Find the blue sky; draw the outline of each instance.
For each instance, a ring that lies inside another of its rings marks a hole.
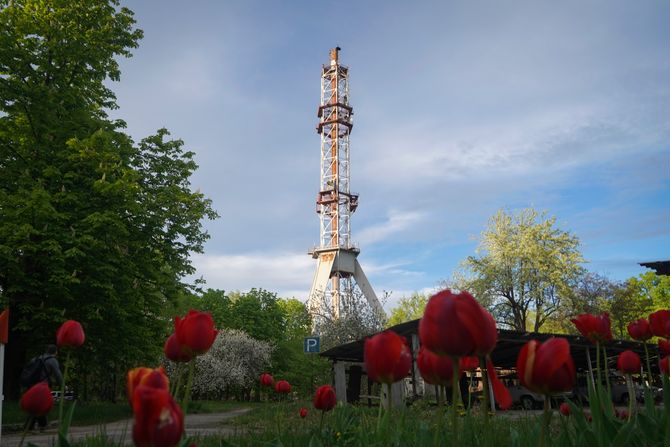
[[[361,247],[360,260],[376,292],[392,291],[387,308],[408,293],[433,289],[441,280],[449,279],[465,257],[474,254],[477,237],[496,210],[535,207],[557,217],[559,226],[578,235],[589,269],[619,280],[646,271],[636,263],[670,258],[670,2],[572,1],[559,2],[430,1],[157,1],[135,0],[122,3],[133,11],[145,37],[131,59],[121,60],[122,82],[112,84],[121,108],[112,115],[127,120],[129,133],[137,140],[164,126],[195,152],[199,167],[192,184],[210,197],[222,218],[205,224],[211,236],[204,254],[193,257],[195,266],[210,287],[231,291],[260,287],[305,300],[316,264],[305,252],[318,242],[319,223],[314,204],[319,184],[319,137],[315,131],[321,64],[327,63],[329,48],[341,46],[340,62],[350,67],[350,101],[356,113],[351,142],[351,188],[360,194],[360,205],[352,220],[352,235]]]

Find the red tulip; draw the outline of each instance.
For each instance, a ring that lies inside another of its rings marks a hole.
[[[274,382],[274,380],[272,376],[268,373],[262,373],[260,377],[260,382],[261,386],[265,387],[269,387],[273,386]]]
[[[670,355],[670,341],[663,339],[659,339],[658,344],[659,351],[660,351],[662,355]]]
[[[36,417],[44,416],[50,411],[53,406],[53,398],[51,391],[47,382],[39,382],[27,390],[20,399],[20,408],[31,416]]]
[[[640,372],[641,365],[641,361],[639,355],[632,351],[626,350],[619,354],[617,362],[617,367],[622,374],[634,374]]]
[[[173,447],[179,444],[183,434],[183,414],[180,408],[166,390],[142,385],[134,391],[132,402],[134,415],[133,440],[137,447]]]
[[[386,331],[365,339],[364,352],[364,362],[368,377],[372,380],[377,382],[390,384],[398,381],[405,377],[409,374],[412,363],[412,356],[405,338],[391,331]]]
[[[477,357],[469,356],[467,357],[461,357],[459,360],[460,370],[463,371],[474,372],[479,366],[479,360]]]
[[[201,312],[190,310],[183,320],[180,316],[175,317],[175,331],[179,344],[186,349],[188,349],[195,355],[205,354],[210,348],[216,337],[217,331],[214,327],[214,322],[210,312]]]
[[[611,325],[608,313],[604,313],[601,315],[597,316],[589,314],[581,314],[571,320],[582,335],[590,340],[593,343],[612,341]]]
[[[659,362],[660,369],[662,373],[666,375],[670,375],[670,355],[668,355],[661,359]]]
[[[308,414],[308,412],[307,408],[303,407],[299,409],[299,414],[301,418],[306,418]]]
[[[335,391],[332,386],[328,385],[323,385],[316,390],[313,400],[313,404],[316,409],[324,411],[328,411],[332,409],[336,406],[337,401]]]
[[[622,420],[628,420],[629,418],[629,414],[627,410],[625,409],[620,409],[622,410],[615,409],[615,417],[616,417]]]
[[[163,367],[160,367],[155,369],[143,367],[137,367],[127,372],[127,392],[129,400],[132,402],[133,392],[140,386],[147,386],[168,391],[169,391],[169,380]]]
[[[630,336],[635,340],[641,341],[645,341],[649,339],[653,336],[649,323],[647,319],[641,318],[636,321],[628,324],[627,329]]]
[[[517,360],[517,373],[521,384],[532,391],[542,394],[548,395],[572,390],[575,382],[575,369],[568,341],[563,338],[551,338],[543,343],[533,340],[529,341],[521,350]]]
[[[175,362],[181,362],[185,363],[191,361],[193,357],[192,352],[189,348],[182,346],[178,341],[176,333],[173,333],[166,341],[164,347],[164,353],[167,358]]]
[[[563,402],[559,407],[559,411],[562,415],[567,416],[569,416],[571,413],[571,408],[569,404],[565,402]]]
[[[659,310],[649,315],[649,321],[653,335],[665,338],[670,338],[670,310]]]
[[[421,344],[436,354],[461,357],[466,356],[484,356],[489,354],[495,346],[497,341],[497,331],[495,322],[492,316],[466,291],[454,295],[450,290],[444,290],[431,297],[426,307],[424,315],[419,324],[419,333]]]
[[[57,331],[56,334],[57,343],[58,347],[65,347],[67,346],[76,348],[82,346],[85,340],[85,336],[83,328],[81,324],[74,320],[68,320],[63,323]]]
[[[291,386],[288,381],[284,380],[281,380],[275,383],[275,391],[280,394],[286,394],[290,393],[291,389]]]
[[[417,362],[421,375],[425,382],[434,385],[451,386],[454,371],[452,358],[448,356],[438,356],[422,346],[419,351]]]

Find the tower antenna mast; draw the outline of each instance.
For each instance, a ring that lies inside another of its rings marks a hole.
[[[321,77],[321,100],[318,112],[319,122],[316,129],[321,138],[320,186],[316,201],[316,211],[320,217],[320,245],[310,253],[317,262],[317,268],[314,275],[309,297],[309,308],[312,313],[319,309],[325,297],[330,306],[334,319],[339,318],[343,303],[352,298],[354,281],[373,310],[379,314],[383,314],[383,309],[358,260],[360,249],[352,243],[350,223],[351,216],[358,208],[358,195],[350,191],[350,150],[349,139],[353,124],[353,109],[349,104],[349,68],[339,64],[339,47],[330,49],[330,64],[323,65]]]

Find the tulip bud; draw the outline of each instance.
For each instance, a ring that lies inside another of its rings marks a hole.
[[[180,408],[166,390],[141,385],[134,391],[132,403],[134,415],[133,440],[137,447],[175,447],[180,443],[183,433],[183,414]]]
[[[636,321],[631,323],[627,325],[627,330],[629,334],[634,340],[643,341],[647,340],[653,336],[649,323],[645,318],[641,318]]]
[[[611,329],[611,324],[608,312],[601,315],[581,314],[571,320],[581,334],[593,343],[601,343],[613,340]]]
[[[573,360],[570,353],[570,347],[568,341],[563,338],[551,338],[543,343],[533,340],[529,341],[520,351],[517,361],[517,373],[521,384],[532,391],[542,394],[548,395],[573,390],[576,374]]]
[[[44,416],[50,411],[53,406],[53,397],[51,393],[51,390],[46,382],[39,382],[27,390],[20,399],[20,408],[31,416],[36,417]]]
[[[619,354],[617,362],[617,367],[622,374],[632,374],[639,373],[641,368],[641,361],[639,355],[632,351],[627,350]]]
[[[336,406],[337,401],[335,392],[332,386],[328,385],[323,385],[316,390],[313,401],[314,408],[324,411],[328,411],[332,409]]]
[[[571,409],[570,405],[566,402],[564,402],[560,405],[559,410],[559,411],[562,415],[566,416],[569,416],[571,413]]]
[[[173,333],[166,341],[164,347],[164,353],[167,358],[175,362],[179,362],[186,363],[192,360],[193,356],[192,352],[189,348],[182,346],[179,342],[175,333]]]
[[[262,373],[260,377],[260,382],[261,386],[266,387],[272,387],[274,383],[274,380],[272,376],[268,373]]]
[[[74,320],[68,320],[63,323],[57,331],[56,336],[58,347],[80,347],[85,342],[85,336],[83,328],[81,324]]]
[[[649,320],[651,331],[653,335],[665,338],[670,338],[670,310],[659,310],[649,315]]]
[[[405,338],[391,331],[385,331],[365,340],[364,351],[364,362],[368,377],[372,380],[381,383],[391,384],[400,380],[408,375],[410,371],[412,360],[412,356]]]
[[[183,320],[180,316],[175,317],[175,331],[178,342],[183,347],[188,349],[195,355],[204,354],[209,350],[215,339],[218,331],[214,327],[214,322],[210,312],[201,312],[190,310]]]
[[[281,380],[275,383],[275,391],[280,394],[286,394],[290,393],[291,389],[291,386],[288,381],[284,380]]]
[[[454,372],[452,357],[446,356],[438,356],[422,346],[420,349],[417,360],[417,364],[420,371],[421,375],[425,382],[434,385],[450,386],[451,384]]]
[[[484,356],[489,354],[495,346],[497,341],[497,331],[494,319],[468,292],[454,293],[449,290],[444,290],[431,297],[427,304],[422,318],[419,324],[419,335],[421,344],[434,353],[440,355],[446,355],[458,357],[467,356]]]

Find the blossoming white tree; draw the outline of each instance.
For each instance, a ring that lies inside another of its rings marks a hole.
[[[237,392],[248,394],[255,384],[259,376],[269,364],[273,348],[270,343],[254,339],[243,331],[230,329],[224,329],[219,332],[215,341],[210,350],[205,354],[197,358],[196,371],[193,382],[193,393],[202,398],[221,398]]]

